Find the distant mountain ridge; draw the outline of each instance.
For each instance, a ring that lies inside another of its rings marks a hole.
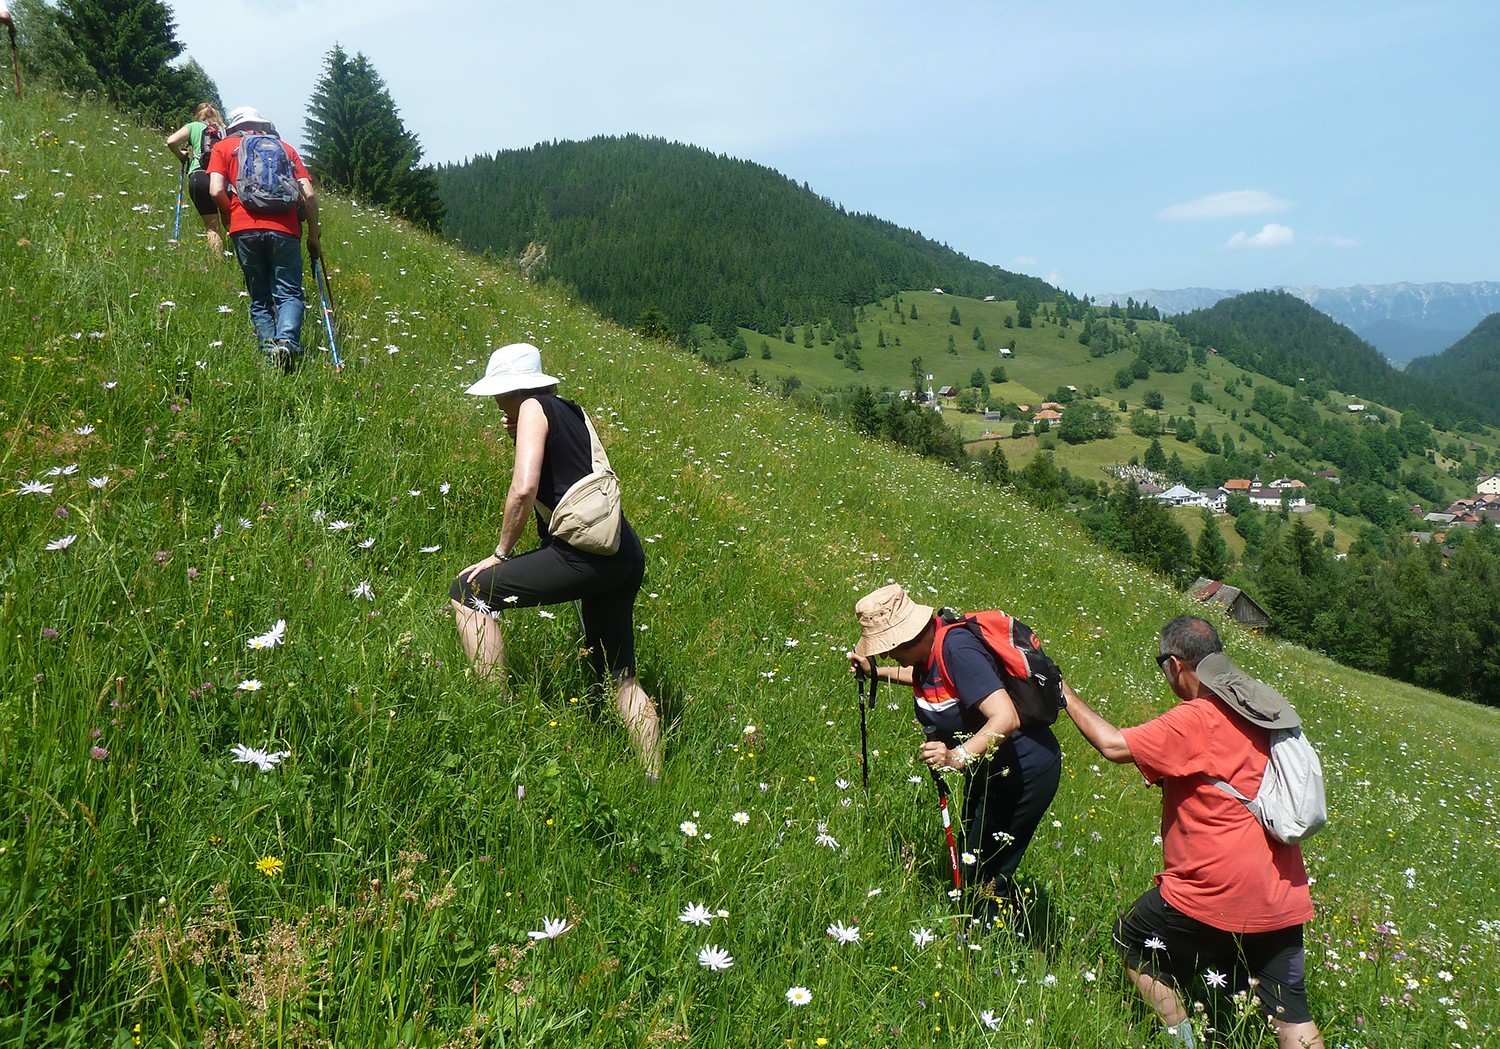
[[[1485,281],[1466,283],[1439,282],[1422,284],[1407,282],[1373,286],[1361,285],[1331,289],[1314,286],[1281,286],[1273,290],[1286,291],[1353,330],[1399,367],[1418,357],[1440,353],[1472,331],[1485,317],[1500,311],[1500,282]],[[1151,289],[1100,295],[1099,302],[1147,301],[1167,316],[1207,308],[1220,301],[1244,293],[1233,289],[1188,288],[1171,290]]]

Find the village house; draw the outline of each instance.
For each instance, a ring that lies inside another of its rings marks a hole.
[[[1269,616],[1262,607],[1240,589],[1205,577],[1199,577],[1188,591],[1198,601],[1223,608],[1232,620],[1252,630],[1262,630],[1269,626]]]
[[[1481,476],[1476,483],[1476,494],[1493,496],[1500,495],[1500,474],[1492,474],[1485,476]]]
[[[1054,409],[1048,408],[1044,408],[1032,416],[1032,422],[1034,423],[1043,421],[1054,422],[1060,421],[1062,417],[1061,413]]]

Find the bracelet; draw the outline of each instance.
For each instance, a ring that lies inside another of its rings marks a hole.
[[[499,561],[504,562],[511,559],[511,555],[503,552],[500,545],[497,545],[494,551],[494,555]]]

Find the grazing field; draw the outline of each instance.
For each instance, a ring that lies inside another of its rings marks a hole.
[[[177,167],[154,134],[63,96],[36,92],[0,110],[0,420],[0,1045],[544,1046],[548,1045],[1145,1046],[1157,1033],[1124,981],[1109,935],[1116,917],[1157,871],[1158,797],[1130,770],[1105,764],[1063,723],[1064,786],[1020,872],[1035,901],[1030,928],[981,935],[953,908],[934,792],[917,762],[907,697],[883,692],[870,716],[870,790],[862,790],[858,706],[845,659],[857,597],[890,579],[956,608],[1003,607],[1035,626],[1077,690],[1122,724],[1150,718],[1171,701],[1152,657],[1159,625],[1188,606],[1170,587],[1088,545],[1075,528],[983,485],[864,440],[750,386],[345,200],[325,199],[323,238],[337,301],[342,374],[329,368],[309,312],[309,362],[289,379],[256,360],[237,267],[209,260],[191,215],[171,246]],[[1319,914],[1308,930],[1312,1004],[1331,1046],[1489,1046],[1500,1032],[1500,913],[1497,713],[1337,667],[1315,655],[1225,628],[1232,657],[1287,692],[1322,748],[1333,823],[1306,847]],[[513,663],[506,688],[467,675],[446,606],[448,580],[494,545],[510,458],[496,411],[461,394],[494,345],[529,339],[599,425],[649,557],[638,621],[643,680],[670,718],[665,778],[648,787],[582,668],[571,608],[505,614]],[[1219,1045],[1270,1045],[1264,1025],[1229,1007],[1200,1017]]]

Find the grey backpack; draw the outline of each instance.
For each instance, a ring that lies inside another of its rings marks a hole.
[[[1248,798],[1224,780],[1210,777],[1216,786],[1243,802],[1272,839],[1294,845],[1315,834],[1326,825],[1328,817],[1324,781],[1320,761],[1316,752],[1299,727],[1270,730],[1270,758],[1256,797]]]

